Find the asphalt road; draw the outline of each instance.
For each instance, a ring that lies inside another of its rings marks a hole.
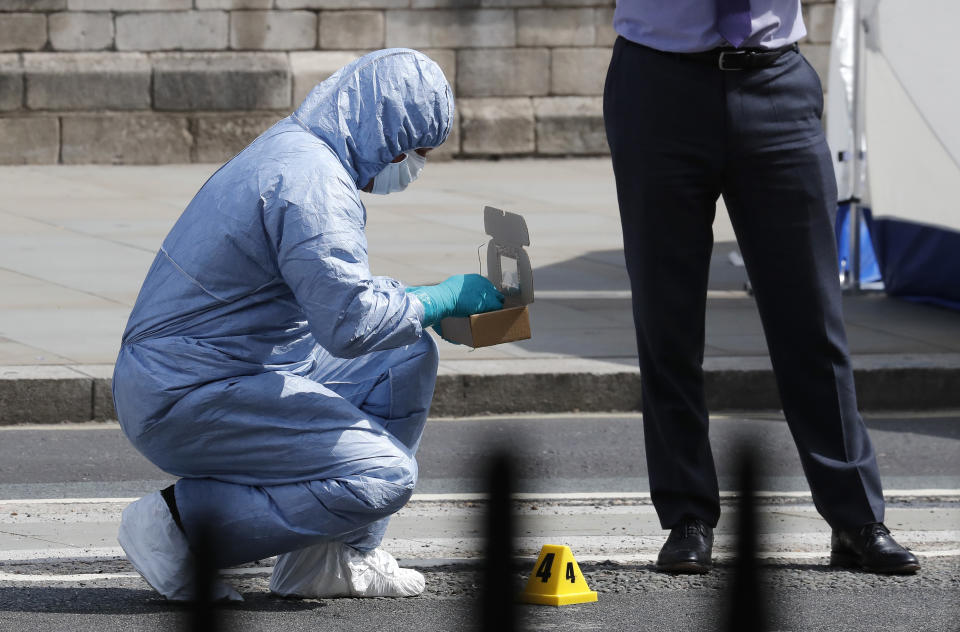
[[[499,447],[509,447],[517,457],[517,492],[648,491],[641,418],[637,415],[552,415],[430,420],[418,454],[420,473],[418,493],[481,492],[487,459]],[[134,496],[148,493],[173,480],[138,454],[115,424],[77,425],[42,427],[0,427],[0,498]],[[877,452],[885,489],[960,488],[960,414],[867,417],[867,424]],[[734,488],[737,449],[749,440],[759,449],[761,488],[774,491],[807,490],[798,458],[786,423],[777,414],[740,416],[717,416],[711,420],[711,438],[722,489]]]
[[[651,506],[636,493],[646,490],[642,429],[639,416],[607,415],[430,420],[420,452],[421,478],[417,492],[424,495],[479,491],[488,456],[499,447],[511,446],[517,458],[519,492],[558,494],[560,500],[522,504],[522,548],[526,557],[545,540],[570,541],[589,585],[601,595],[598,603],[559,608],[520,606],[521,630],[719,630],[730,591],[733,531],[729,517],[718,530],[718,550],[727,551],[715,571],[704,577],[676,577],[655,572],[650,561],[663,538]],[[113,537],[121,506],[108,500],[151,492],[171,479],[132,450],[115,424],[0,428],[0,544],[0,606],[0,630],[188,630],[191,612],[155,597],[121,557],[86,552],[46,559],[17,558],[18,548],[71,546],[69,537]],[[767,550],[777,550],[762,568],[763,597],[755,602],[767,606],[771,630],[917,630],[947,632],[960,630],[959,497],[950,495],[960,486],[960,414],[947,413],[867,418],[887,490],[941,489],[940,496],[917,494],[889,503],[888,520],[926,556],[920,575],[892,578],[827,568],[824,557],[829,535],[807,498],[786,494],[762,507]],[[223,630],[295,630],[404,631],[479,629],[477,564],[464,560],[483,548],[475,524],[485,510],[482,502],[415,500],[391,524],[391,548],[428,576],[428,591],[419,599],[289,601],[268,596],[269,560],[230,578],[247,600],[220,612]],[[776,415],[714,417],[711,429],[721,486],[730,490],[738,449],[748,439],[761,449],[761,490],[789,493],[807,489],[786,424]],[[101,505],[35,504],[16,509],[8,499],[98,498]],[[517,566],[512,580],[521,585],[532,565],[528,557]],[[603,492],[608,500],[581,502],[582,492]],[[33,537],[18,545],[18,534],[33,528]],[[728,502],[725,516],[737,513]],[[644,549],[631,562],[630,551]]]

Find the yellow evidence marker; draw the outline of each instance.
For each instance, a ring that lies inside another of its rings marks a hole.
[[[521,600],[528,603],[557,606],[598,601],[597,592],[590,590],[569,547],[558,545],[543,545],[533,571],[521,596]]]

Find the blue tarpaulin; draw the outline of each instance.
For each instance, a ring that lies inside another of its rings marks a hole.
[[[860,284],[875,283],[882,280],[881,274],[871,239],[870,220],[870,210],[863,207],[860,225]],[[850,204],[841,204],[838,209],[835,225],[836,230],[840,272],[842,276],[847,270],[852,270],[852,261],[850,231]]]

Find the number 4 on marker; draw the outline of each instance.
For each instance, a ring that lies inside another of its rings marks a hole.
[[[566,570],[565,577],[568,580],[572,583],[576,583],[576,580],[573,562],[568,562],[566,566]]]
[[[534,576],[541,578],[543,583],[547,583],[551,574],[551,570],[555,555],[554,553],[547,553]]]

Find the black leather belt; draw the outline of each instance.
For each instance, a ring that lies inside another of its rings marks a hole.
[[[693,53],[674,53],[681,57],[706,63],[716,66],[721,70],[727,70],[732,71],[766,67],[771,65],[785,53],[798,50],[798,45],[796,43],[776,49],[750,49],[718,48],[708,51]]]

